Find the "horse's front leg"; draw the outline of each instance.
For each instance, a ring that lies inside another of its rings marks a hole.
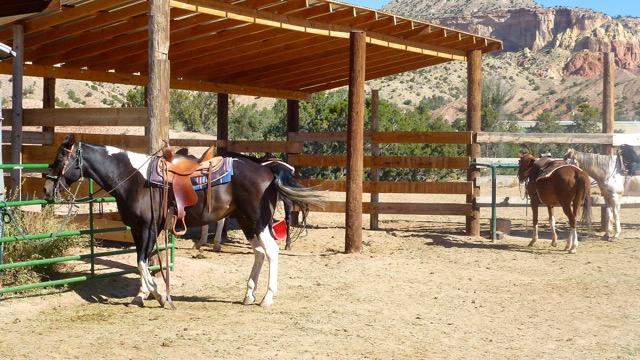
[[[268,289],[260,305],[264,307],[268,307],[274,303],[274,299],[277,294],[278,282],[279,247],[276,241],[271,234],[271,232],[268,224],[258,236],[261,244],[265,251],[268,263],[269,263],[269,270]]]
[[[148,262],[154,246],[157,234],[158,233],[150,229],[141,229],[137,227],[132,227],[131,231],[136,245],[137,261],[138,270],[141,278],[141,286],[138,295],[132,300],[131,305],[144,306],[144,300],[148,298],[150,294],[164,307],[165,300],[163,295],[158,291],[158,287],[154,279],[149,270]]]
[[[617,196],[614,196],[613,217],[613,222],[615,225],[615,232],[612,240],[615,240],[619,238],[621,233],[621,224],[620,220],[621,206],[621,197]]]
[[[539,205],[537,200],[535,200],[532,196],[531,201],[532,214],[533,230],[533,234],[532,239],[528,245],[530,247],[534,245],[538,239],[538,207]]]
[[[557,244],[557,240],[558,238],[556,230],[556,224],[555,220],[553,207],[549,206],[548,205],[548,210],[550,223],[552,232],[552,241],[551,246],[556,248]]]

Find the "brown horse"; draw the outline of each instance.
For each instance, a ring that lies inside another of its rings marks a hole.
[[[565,214],[568,218],[571,229],[565,250],[571,253],[576,253],[578,242],[576,223],[580,208],[584,205],[583,218],[591,229],[590,208],[591,204],[590,195],[590,180],[588,175],[582,170],[561,160],[553,160],[547,157],[536,159],[533,155],[526,153],[520,153],[518,176],[520,183],[526,183],[526,191],[531,200],[531,204],[533,216],[533,236],[529,246],[533,246],[538,239],[538,205],[547,205],[552,229],[552,246],[557,246],[557,235],[555,229],[555,220],[552,207],[561,206]]]

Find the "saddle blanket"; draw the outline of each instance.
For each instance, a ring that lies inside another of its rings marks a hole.
[[[229,183],[233,175],[233,158],[224,158],[221,166],[216,169],[214,168],[212,173],[210,186],[214,186]],[[164,186],[164,176],[159,170],[158,162],[162,157],[155,157],[151,160],[148,172],[148,181],[150,185],[160,187]],[[193,187],[196,191],[205,189],[207,186],[207,181],[209,177],[206,171],[202,171],[200,176],[194,176],[190,178]]]
[[[550,164],[546,167],[542,169],[540,174],[537,176],[536,181],[550,177],[555,171],[561,168],[568,167],[568,166],[573,167],[579,170],[582,170],[577,167],[577,166],[564,163],[557,163],[553,164],[554,163]]]

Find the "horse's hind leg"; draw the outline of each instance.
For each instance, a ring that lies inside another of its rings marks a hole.
[[[285,246],[285,250],[291,250],[291,238],[290,234],[291,230],[290,229],[292,221],[292,209],[293,205],[289,200],[285,199],[284,201],[283,199],[283,204],[285,216],[285,221],[287,225],[287,234]]]
[[[553,207],[549,206],[548,207],[549,219],[551,227],[552,235],[552,241],[551,246],[556,248],[557,244],[557,240],[558,238],[556,230],[556,222],[555,220]]]
[[[247,289],[245,297],[243,301],[244,305],[249,305],[255,303],[255,292],[257,285],[262,266],[264,262],[265,256],[265,250],[260,244],[256,236],[254,236],[250,241],[252,248],[254,252],[254,262],[247,284]]]
[[[576,212],[580,204],[576,201],[574,201],[573,208],[572,210],[571,204],[563,204],[563,210],[565,214],[568,218],[570,227],[569,236],[567,243],[565,247],[565,251],[569,251],[569,253],[573,254],[577,253],[578,241],[576,226]]]
[[[267,225],[258,236],[260,243],[264,249],[269,265],[269,270],[268,289],[260,305],[264,307],[272,305],[274,301],[274,297],[277,295],[278,279],[279,246],[271,234],[270,225]]]
[[[614,240],[618,239],[621,233],[620,213],[621,209],[621,197],[616,195],[614,195],[613,217],[613,219],[615,226],[615,232],[612,240]]]

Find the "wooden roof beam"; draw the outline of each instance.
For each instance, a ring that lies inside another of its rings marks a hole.
[[[228,66],[222,69],[225,75],[221,78],[226,82],[241,78],[245,82],[256,81],[275,72],[281,75],[279,68],[285,66],[295,66],[298,64],[302,67],[308,60],[317,61],[319,54],[326,56],[331,56],[339,53],[344,55],[348,50],[345,46],[345,41],[342,39],[331,38],[321,42],[315,41],[307,46],[290,50],[283,53],[262,58],[259,63],[251,63],[241,64],[237,66]]]
[[[174,70],[175,74],[188,76],[189,74],[201,72],[201,68],[207,68],[211,65],[205,65],[205,63],[210,63],[221,64],[230,63],[237,64],[247,59],[254,61],[268,55],[285,51],[289,48],[295,47],[297,43],[310,41],[314,35],[303,36],[301,39],[300,34],[293,34],[286,31],[263,38],[258,36],[252,41],[239,41],[240,45],[234,48],[233,51],[224,46],[216,46],[206,49],[208,50],[201,49],[197,51],[197,55],[190,56],[187,54],[172,62],[177,67]],[[276,31],[282,31],[278,29],[270,29]]]
[[[30,36],[26,36],[26,43],[28,47],[33,47],[48,43],[83,32],[86,32],[94,29],[112,24],[142,14],[146,14],[148,10],[148,4],[143,2],[121,8],[108,12],[105,11],[97,13],[95,16],[75,22],[69,25],[64,25]]]
[[[283,77],[278,81],[271,81],[274,87],[283,88],[302,88],[312,86],[330,79],[338,77],[342,75],[348,77],[349,71],[349,58],[338,60],[332,64],[325,64],[319,63],[318,66],[308,73],[300,73],[297,75]],[[404,53],[400,52],[394,52],[393,49],[382,49],[377,52],[368,51],[367,60],[366,72],[383,67],[387,67],[394,66],[399,63],[415,62],[426,57],[417,54],[408,56]]]
[[[400,65],[396,67],[383,68],[374,72],[366,71],[365,76],[366,80],[370,80],[394,74],[418,69],[450,61],[451,60],[440,58],[430,58],[432,59],[418,61]],[[348,85],[350,79],[346,78],[341,79],[317,85],[305,89],[303,90],[312,93],[332,89]]]
[[[353,29],[349,27],[321,23],[290,16],[283,16],[262,11],[244,9],[236,6],[204,0],[171,0],[171,6],[208,14],[236,19],[242,21],[282,28],[293,31],[312,33],[319,35],[346,38]],[[431,46],[431,45],[406,40],[376,33],[367,33],[367,41],[376,45],[401,49],[413,52],[420,52],[426,55],[441,57],[457,60],[466,60],[466,53],[456,50]]]
[[[30,76],[56,78],[114,83],[139,86],[146,86],[148,81],[147,76],[121,73],[97,71],[45,66],[27,64],[24,68],[25,75]],[[177,79],[173,78],[171,81],[171,88],[197,91],[218,92],[255,96],[303,100],[310,100],[309,94],[303,92],[269,88],[262,88],[250,86],[242,86],[231,84],[225,84],[186,79]],[[11,74],[12,71],[10,63],[0,62],[0,74]]]
[[[51,12],[38,16],[23,23],[25,35],[51,27],[80,19],[89,16],[93,13],[107,9],[113,9],[131,3],[136,2],[140,0],[96,0],[91,2],[70,8],[66,7],[59,11]],[[12,35],[10,23],[4,29],[0,30],[0,41],[10,39]]]
[[[80,67],[85,66],[106,69],[114,68],[117,66],[128,66],[133,67],[134,64],[142,64],[140,68],[146,70],[147,52],[147,34],[145,33],[137,37],[134,34],[124,35],[116,43],[115,39],[110,42],[112,44],[106,44],[100,54],[86,58],[82,58],[70,63],[66,63],[65,66],[74,67]],[[196,21],[188,18],[183,20],[171,20],[170,31],[170,39],[172,46],[178,41],[185,41],[197,39],[219,31],[243,24],[243,23],[227,19],[223,19],[203,25]],[[120,47],[124,51],[112,51]]]
[[[274,84],[275,87],[290,88],[317,83],[324,79],[331,78],[345,73],[348,77],[349,65],[348,52],[345,56],[337,56],[327,59],[320,59],[313,64],[305,66],[305,71],[282,72],[287,75],[276,78],[261,80],[256,84]],[[367,70],[374,66],[384,64],[389,64],[395,61],[404,61],[418,55],[409,56],[405,53],[396,51],[392,49],[379,48],[375,52],[368,48],[367,59]]]
[[[177,64],[185,59],[193,59],[204,56],[213,51],[231,51],[230,47],[239,44],[243,41],[256,41],[269,36],[276,37],[286,33],[286,31],[262,26],[251,25],[241,22],[238,28],[232,29],[220,30],[220,34],[207,34],[191,38],[182,38],[172,37],[172,42],[170,48],[169,57],[173,65]],[[122,69],[122,71],[134,71],[133,69],[143,68],[146,60],[143,51],[138,54],[129,56],[125,63],[117,65],[116,69]],[[236,22],[227,19],[222,19],[222,21],[229,21]]]

